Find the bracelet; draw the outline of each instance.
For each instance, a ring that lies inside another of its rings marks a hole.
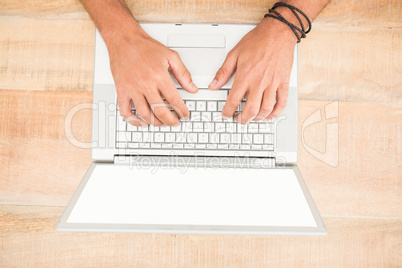
[[[299,9],[291,5],[282,2],[278,2],[274,4],[274,5],[270,10],[269,8],[269,13],[265,14],[264,18],[269,17],[276,19],[284,23],[289,26],[297,38],[297,43],[300,43],[301,39],[301,38],[305,38],[307,33],[311,32],[311,22],[307,15]],[[274,10],[275,8],[279,7],[282,6],[286,7],[292,11],[292,12],[295,16],[300,24],[301,28],[300,28],[293,24],[287,21],[281,14]],[[306,30],[297,12],[298,12],[307,20],[308,24],[308,29]],[[297,32],[300,32],[300,37],[299,35]],[[276,15],[269,14],[272,13]]]

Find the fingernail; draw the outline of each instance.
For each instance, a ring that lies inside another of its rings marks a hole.
[[[230,118],[230,117],[222,115],[222,119],[225,120],[229,120]]]
[[[194,91],[197,92],[198,91],[198,87],[192,82],[191,81],[191,85]]]
[[[209,85],[208,87],[211,88],[215,87],[217,83],[217,81],[215,78]]]

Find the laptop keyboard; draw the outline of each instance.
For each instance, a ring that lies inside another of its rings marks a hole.
[[[145,128],[133,126],[125,121],[117,112],[116,141],[116,148],[121,149],[170,150],[206,150],[261,151],[274,151],[275,147],[275,124],[272,120],[268,121],[252,122],[246,125],[239,124],[231,118],[223,121],[221,113],[226,101],[204,100],[184,100],[190,112],[190,120],[182,121],[180,125],[176,127],[157,127],[149,125]],[[237,110],[239,113],[244,106],[245,102],[244,99]]]

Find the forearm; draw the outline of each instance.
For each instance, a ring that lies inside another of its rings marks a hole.
[[[119,40],[120,38],[137,33],[144,33],[139,25],[135,20],[130,11],[123,0],[80,0],[89,14],[95,25],[100,32],[105,42],[108,46],[115,40]]]

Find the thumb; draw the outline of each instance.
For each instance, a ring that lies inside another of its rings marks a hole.
[[[224,62],[221,67],[217,72],[214,79],[213,80],[208,87],[212,90],[216,90],[220,89],[223,85],[225,85],[234,72],[236,68],[237,64],[237,57],[233,56],[232,52],[229,52]]]
[[[192,80],[191,76],[189,72],[181,60],[179,55],[176,51],[174,53],[170,60],[169,59],[170,68],[174,76],[178,82],[182,87],[184,89],[189,92],[194,93],[196,93],[198,90],[197,86],[192,82]]]

